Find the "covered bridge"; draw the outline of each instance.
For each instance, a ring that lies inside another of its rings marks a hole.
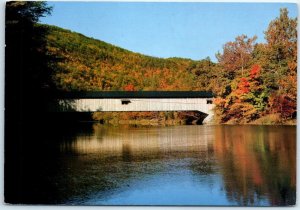
[[[105,112],[124,111],[197,111],[207,114],[205,121],[209,121],[213,115],[213,110],[214,106],[212,102],[213,96],[212,92],[196,91],[102,91],[100,92],[75,92],[61,93],[56,95],[56,106],[51,107],[52,111],[61,112],[94,112],[101,111]]]

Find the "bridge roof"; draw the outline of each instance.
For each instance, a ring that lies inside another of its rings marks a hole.
[[[88,98],[94,99],[95,98],[210,98],[214,97],[212,92],[202,91],[98,91],[96,92],[61,92],[57,94],[55,94],[56,98],[61,98],[65,99],[67,98],[71,99]]]

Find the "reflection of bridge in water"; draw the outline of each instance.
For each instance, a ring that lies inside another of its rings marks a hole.
[[[57,97],[57,105],[51,107],[52,110],[60,112],[95,112],[99,111],[108,112],[119,112],[156,111],[197,111],[205,114],[206,116],[204,123],[208,122],[212,119],[214,106],[212,102],[213,95],[211,92],[195,91],[132,91],[128,92],[124,91],[105,91],[103,92],[92,92],[70,93],[66,93],[62,94]]]
[[[66,142],[60,146],[62,150],[68,150],[80,154],[89,153],[114,154],[122,154],[125,152],[130,152],[132,156],[150,152],[150,153],[178,152],[191,151],[209,152],[212,148],[214,139],[212,132],[213,127],[199,127],[195,130],[195,126],[176,126],[176,128],[170,127],[132,128],[121,128],[105,127],[101,125],[94,125],[94,135],[88,136],[77,136],[75,141],[71,142]]]

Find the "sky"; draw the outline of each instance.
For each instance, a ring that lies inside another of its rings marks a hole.
[[[86,36],[95,38],[129,50],[147,55],[164,58],[173,57],[178,57],[189,58],[195,60],[203,59],[209,56],[211,60],[216,61],[215,55],[218,51],[222,52],[222,47],[226,42],[233,41],[239,35],[244,34],[250,37],[257,35],[258,37],[257,42],[265,42],[263,32],[266,31],[270,21],[279,16],[279,10],[284,7],[288,8],[290,17],[297,17],[297,5],[292,3],[213,3],[189,2],[185,3],[181,2],[136,2],[48,2],[48,5],[53,6],[52,15],[40,19],[40,22],[57,26],[81,33]]]

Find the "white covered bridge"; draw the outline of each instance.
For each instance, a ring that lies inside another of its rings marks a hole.
[[[52,105],[52,110],[60,112],[95,112],[100,111],[104,112],[139,111],[198,111],[208,115],[204,121],[208,121],[212,119],[214,106],[212,102],[213,95],[211,92],[195,91],[103,91],[101,92],[71,92],[58,95],[55,108]]]

